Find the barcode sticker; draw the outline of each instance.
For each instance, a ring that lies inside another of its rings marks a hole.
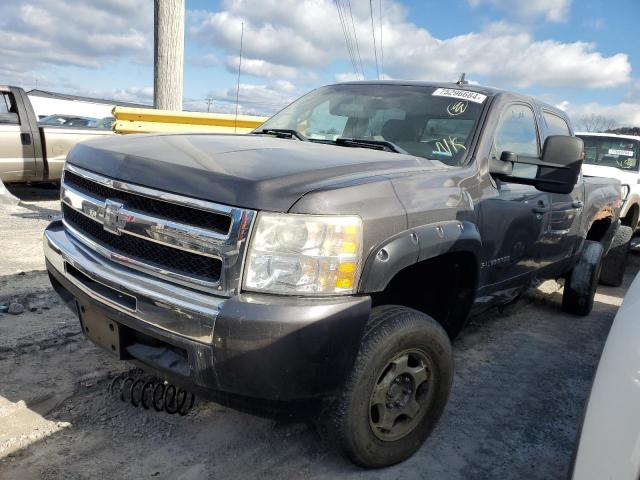
[[[440,96],[454,98],[471,101],[477,103],[482,104],[487,97],[487,96],[479,93],[465,90],[445,88],[438,88],[433,92],[432,96]]]
[[[633,151],[614,149],[609,149],[608,152],[609,155],[613,155],[624,156],[632,157],[634,156],[634,152]]]

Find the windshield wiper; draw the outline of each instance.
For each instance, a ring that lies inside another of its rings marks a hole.
[[[250,132],[253,134],[260,134],[273,135],[279,138],[291,138],[295,137],[299,140],[304,141],[308,141],[307,137],[302,134],[296,130],[290,129],[286,129],[269,128]]]
[[[336,138],[334,142],[338,145],[353,147],[367,148],[379,150],[389,150],[397,153],[408,154],[408,152],[400,147],[391,142],[384,140],[370,140],[366,139],[344,138]]]

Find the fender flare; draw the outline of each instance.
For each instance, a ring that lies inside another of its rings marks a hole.
[[[391,237],[371,250],[364,264],[360,281],[359,291],[368,293],[383,291],[391,280],[402,270],[414,264],[452,252],[465,252],[473,254],[477,263],[480,255],[482,244],[480,235],[474,223],[453,220],[415,227],[404,231]],[[478,263],[475,268],[479,270]]]

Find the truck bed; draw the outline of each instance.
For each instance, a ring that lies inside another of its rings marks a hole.
[[[43,143],[44,156],[47,162],[48,168],[48,174],[46,179],[50,181],[56,181],[60,179],[66,156],[70,149],[78,143],[100,136],[113,135],[113,131],[100,129],[47,126],[45,127],[39,126],[40,135]]]

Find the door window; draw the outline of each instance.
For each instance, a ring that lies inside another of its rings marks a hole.
[[[19,118],[17,113],[17,109],[14,98],[12,94],[8,92],[0,92],[0,123],[19,124]]]
[[[519,155],[538,156],[539,152],[537,132],[533,111],[527,105],[515,104],[508,107],[503,114],[495,136],[494,146],[499,157],[503,151],[509,151]]]
[[[549,135],[571,135],[567,122],[562,118],[557,115],[553,114],[549,112],[544,112],[543,114],[547,127]]]
[[[519,155],[539,157],[539,146],[537,130],[533,112],[530,107],[520,104],[515,104],[510,106],[503,112],[494,140],[494,155],[499,158],[503,151],[508,151]],[[524,178],[535,178],[537,173],[537,166],[518,163],[514,163],[512,176]]]

